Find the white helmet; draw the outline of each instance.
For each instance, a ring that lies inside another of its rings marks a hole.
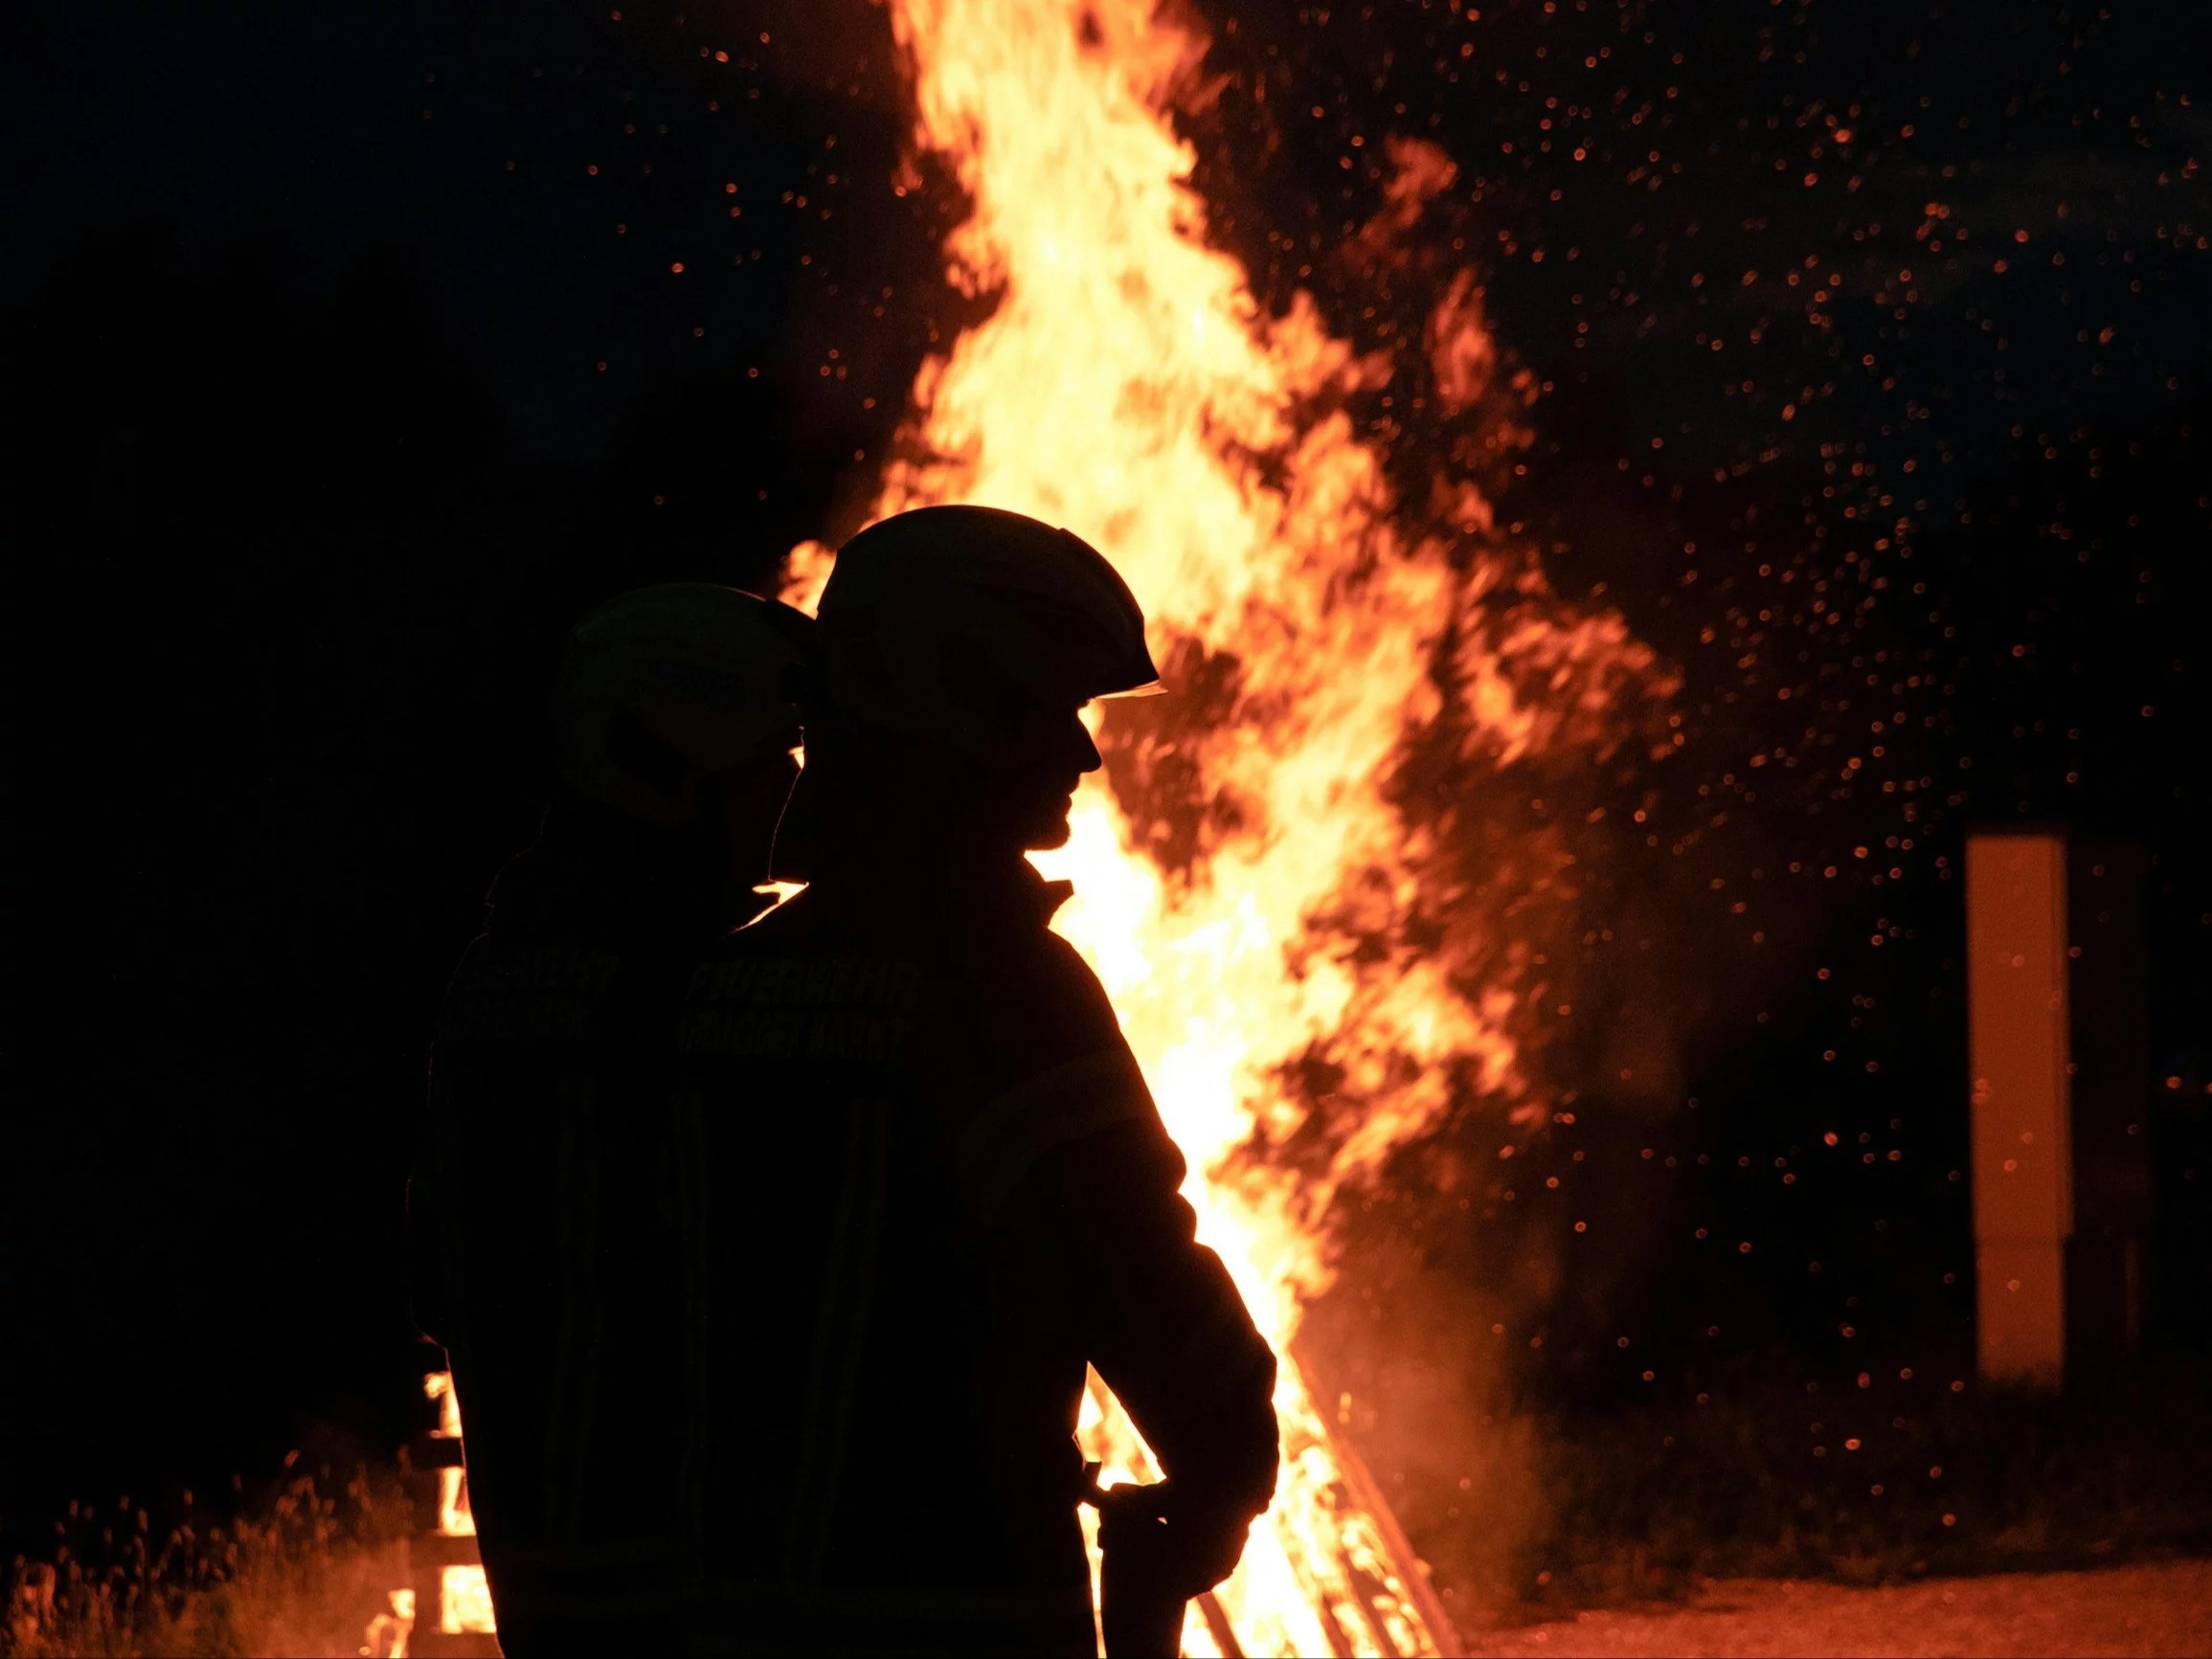
[[[860,532],[841,549],[818,608],[818,632],[828,704],[871,725],[943,745],[989,762],[1001,753],[1009,725],[1028,708],[1074,708],[1095,698],[1158,693],[1160,677],[1146,647],[1142,611],[1112,565],[1079,536],[1020,514],[980,505],[926,507],[892,516]]]
[[[704,583],[670,583],[640,589],[610,600],[578,622],[568,642],[553,702],[561,781],[577,793],[650,823],[671,828],[697,816],[700,779],[798,743],[800,721],[792,672],[810,660],[812,622],[797,610],[735,589]]]

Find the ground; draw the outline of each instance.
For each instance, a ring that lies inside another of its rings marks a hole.
[[[1665,1656],[1813,1655],[1896,1659],[1956,1655],[1987,1658],[2212,1655],[2212,1561],[2183,1561],[2079,1572],[1939,1580],[1872,1588],[1790,1581],[1728,1581],[1713,1582],[1687,1607],[1670,1610],[1586,1612],[1565,1620],[1499,1631],[1468,1641],[1466,1652],[1483,1659],[1512,1655]]]

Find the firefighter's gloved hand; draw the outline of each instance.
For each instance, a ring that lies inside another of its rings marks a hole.
[[[1167,1483],[1117,1486],[1102,1494],[1099,1544],[1111,1560],[1117,1554],[1132,1571],[1182,1601],[1210,1590],[1232,1572],[1244,1549],[1251,1516],[1222,1512]]]
[[[1266,1512],[1274,1492],[1279,1458],[1278,1429],[1269,1400],[1275,1371],[1272,1361],[1254,1368],[1217,1409],[1198,1414],[1140,1417],[1138,1422],[1169,1475],[1160,1493],[1161,1510],[1193,1595],[1211,1587],[1234,1570],[1253,1520]]]

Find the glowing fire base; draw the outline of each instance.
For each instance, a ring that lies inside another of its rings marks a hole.
[[[1275,1399],[1285,1445],[1280,1488],[1269,1513],[1253,1525],[1238,1570],[1215,1592],[1190,1603],[1181,1649],[1187,1656],[1291,1655],[1374,1656],[1401,1659],[1449,1654],[1458,1649],[1448,1617],[1362,1462],[1313,1406],[1296,1366],[1286,1360]],[[1095,1372],[1082,1404],[1079,1436],[1086,1457],[1101,1463],[1101,1485],[1161,1479],[1147,1447]],[[1096,1573],[1095,1516],[1086,1508],[1083,1520]]]
[[[1286,1363],[1276,1401],[1284,1430],[1283,1484],[1272,1512],[1253,1528],[1239,1570],[1216,1591],[1191,1603],[1181,1651],[1192,1659],[1329,1654],[1335,1658],[1426,1659],[1457,1651],[1448,1618],[1357,1453],[1335,1435],[1308,1400],[1295,1365]],[[421,1440],[419,1465],[438,1481],[434,1520],[410,1544],[413,1587],[391,1592],[390,1610],[372,1621],[364,1651],[387,1659],[497,1656],[496,1626],[467,1499],[459,1402],[449,1372],[427,1372],[423,1391],[439,1409],[440,1425]],[[1162,1478],[1148,1449],[1109,1390],[1094,1372],[1081,1407],[1078,1436],[1087,1457],[1100,1463],[1103,1484]],[[1096,1581],[1098,1559],[1095,1513],[1079,1511]]]

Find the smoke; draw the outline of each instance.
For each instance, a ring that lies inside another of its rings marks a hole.
[[[1357,1267],[1346,1270],[1332,1294],[1311,1310],[1298,1346],[1327,1410],[1359,1449],[1463,1633],[1525,1593],[1532,1560],[1551,1535],[1553,1519],[1542,1477],[1546,1450],[1536,1421],[1514,1407],[1514,1379],[1498,1342],[1475,1337],[1519,1316],[1520,1291],[1509,1285],[1489,1290],[1471,1283],[1410,1234],[1362,1241]]]

